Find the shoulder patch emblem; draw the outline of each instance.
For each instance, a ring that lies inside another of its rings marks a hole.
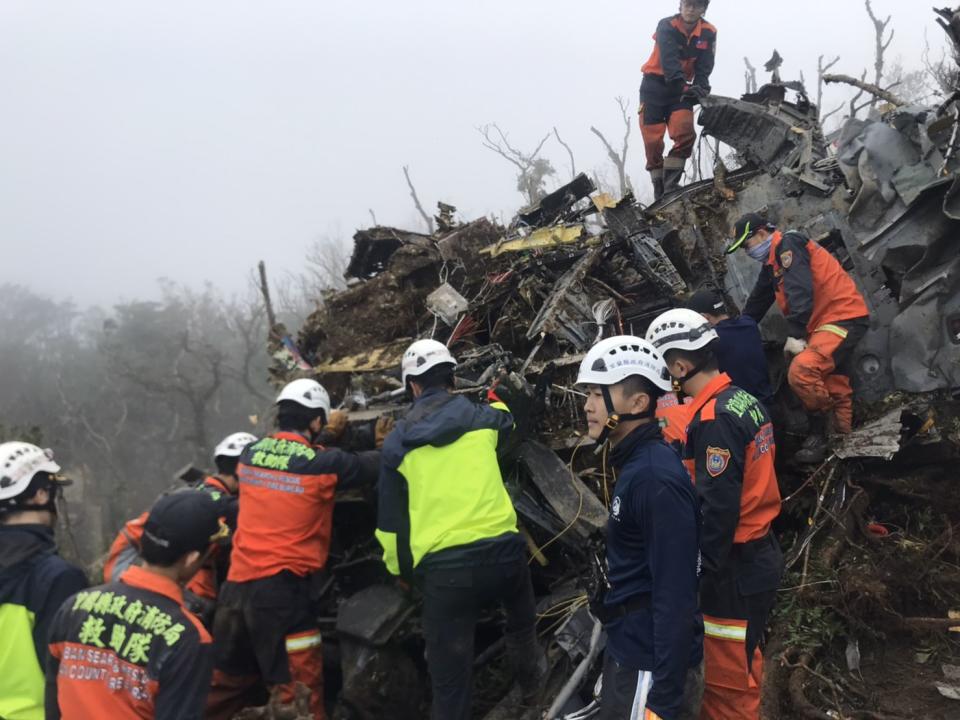
[[[781,264],[784,269],[789,269],[792,264],[793,255],[793,251],[784,251],[780,256],[780,260]]]
[[[611,508],[612,512],[612,516],[615,520],[619,520],[620,513],[621,507],[621,500],[619,496],[615,496],[612,502]]]
[[[706,469],[708,474],[712,477],[717,477],[723,473],[727,469],[731,456],[731,452],[726,449],[708,446],[706,453]]]

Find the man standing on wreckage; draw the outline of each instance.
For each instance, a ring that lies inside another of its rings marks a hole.
[[[696,139],[693,106],[710,93],[709,79],[714,67],[717,35],[717,29],[703,18],[710,0],[681,0],[678,14],[661,20],[654,35],[655,45],[651,56],[642,68],[643,78],[640,90],[639,120],[647,161],[656,199],[678,188],[687,161],[691,156]],[[668,132],[674,146],[664,160],[664,137]]]
[[[384,547],[384,561],[389,571],[423,592],[423,625],[433,697],[431,715],[434,720],[470,720],[475,625],[481,612],[501,605],[506,611],[506,646],[528,713],[535,713],[547,664],[536,638],[534,596],[523,538],[518,533],[516,512],[502,481],[496,449],[513,429],[513,419],[507,407],[491,389],[489,406],[481,406],[452,393],[456,361],[444,344],[433,340],[418,340],[407,349],[402,360],[402,382],[414,399],[412,407],[384,442],[380,477],[377,538]]]
[[[719,372],[715,351],[718,335],[702,315],[690,309],[674,309],[655,318],[645,336],[663,355],[669,371],[685,393],[693,397],[683,457],[701,502],[701,549],[703,568],[700,586],[700,603],[704,624],[705,687],[701,716],[702,720],[759,720],[763,658],[759,645],[777,594],[783,568],[783,555],[770,527],[780,511],[781,500],[774,466],[775,450],[773,428],[767,412],[756,398],[732,384],[728,375]]]
[[[612,446],[612,459],[617,475],[607,528],[606,549],[608,586],[590,607],[607,631],[599,716],[603,720],[697,720],[703,689],[703,623],[698,611],[699,511],[695,490],[676,450],[665,443],[655,415],[658,398],[672,388],[666,365],[657,350],[641,337],[621,336],[602,340],[587,353],[580,367],[576,383],[588,392],[585,408],[589,436],[601,447],[608,441]]]

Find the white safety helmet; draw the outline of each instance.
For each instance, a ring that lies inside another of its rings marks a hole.
[[[406,388],[408,378],[417,377],[437,366],[446,364],[456,368],[457,362],[448,349],[443,343],[430,339],[423,339],[412,343],[404,353],[401,364],[402,376],[402,383]]]
[[[631,336],[618,336],[601,340],[589,350],[581,363],[576,384],[583,385],[611,386],[619,383],[631,376],[641,376],[663,391],[671,391],[672,383],[665,362],[656,348],[642,338]]]
[[[650,325],[646,334],[646,339],[663,355],[672,350],[684,350],[693,351],[703,348],[718,338],[717,333],[701,314],[691,309],[677,308],[666,312],[657,317]]]
[[[330,416],[331,406],[329,395],[320,383],[313,379],[303,378],[288,383],[281,391],[277,398],[276,402],[287,401],[292,401],[306,408],[323,410],[326,417]]]
[[[37,472],[45,472],[54,475],[60,472],[61,468],[53,459],[53,452],[48,449],[42,449],[30,443],[14,441],[0,444],[0,507],[13,504],[6,502],[20,495],[27,489]]]
[[[257,436],[244,432],[238,432],[230,435],[223,439],[216,447],[214,451],[214,458],[221,457],[239,457],[246,446],[258,440]]]

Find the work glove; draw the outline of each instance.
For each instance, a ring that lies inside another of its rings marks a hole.
[[[643,720],[662,720],[661,716],[656,713],[648,708],[646,708],[643,716]]]
[[[677,79],[667,82],[666,85],[668,92],[671,96],[682,96],[685,92],[688,86],[684,78],[678,78]]]
[[[386,438],[393,430],[395,426],[395,422],[394,418],[388,415],[384,415],[377,419],[375,427],[375,446],[378,450],[382,448]]]
[[[805,339],[789,337],[785,343],[783,350],[786,357],[795,356],[804,351],[807,347],[807,343]]]
[[[326,425],[322,429],[325,438],[328,438],[332,442],[339,440],[343,435],[347,427],[348,421],[348,414],[342,410],[332,410],[329,414]]]
[[[709,90],[701,85],[693,84],[686,88],[683,97],[684,99],[689,100],[695,103],[699,103],[701,100],[709,95]]]

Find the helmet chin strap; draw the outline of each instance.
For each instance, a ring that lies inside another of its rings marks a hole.
[[[675,378],[675,381],[681,386],[688,381],[701,372],[702,372],[708,361],[704,361],[694,366],[688,373],[681,377]]]
[[[647,412],[641,413],[618,414],[615,409],[609,389],[609,387],[604,385],[601,390],[607,414],[607,418],[602,431],[596,442],[595,454],[599,454],[607,443],[609,439],[609,434],[617,428],[621,422],[626,422],[630,421],[650,418],[655,415],[655,403],[651,403]]]

